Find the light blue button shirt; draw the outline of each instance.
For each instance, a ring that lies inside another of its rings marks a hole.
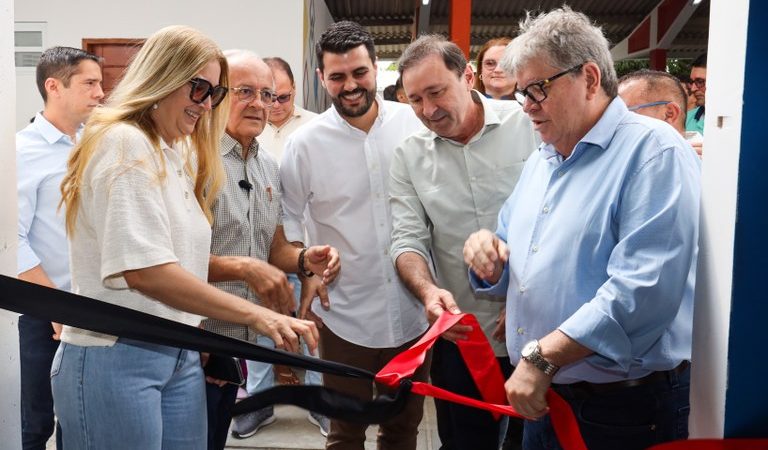
[[[538,154],[527,161],[518,185],[499,213],[497,235],[508,243],[511,257],[498,284],[489,287],[470,274],[472,283],[479,291],[507,293],[506,342],[513,364],[518,363],[521,347],[531,339],[538,339],[558,329],[596,353],[561,369],[555,376],[554,383],[607,382],[638,378],[654,371],[671,369],[691,356],[692,313],[698,238],[700,175],[699,161],[681,136],[666,123],[629,112],[618,96],[565,161],[551,145],[541,145]]]
[[[16,134],[19,221],[18,219],[18,274],[40,265],[57,287],[63,290],[71,290],[68,247],[65,229],[64,209],[57,211],[61,197],[60,186],[66,170],[66,163],[73,145],[72,140],[38,113],[34,121]]]

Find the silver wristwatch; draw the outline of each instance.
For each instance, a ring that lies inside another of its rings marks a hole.
[[[521,351],[521,357],[549,376],[553,376],[559,369],[559,366],[553,364],[546,360],[542,355],[540,346],[538,340],[532,340],[524,345]]]

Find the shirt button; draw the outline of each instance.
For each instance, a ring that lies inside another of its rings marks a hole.
[[[474,182],[478,179],[477,178],[476,176],[472,176],[471,178],[470,176],[470,181]]]
[[[558,171],[557,174],[558,177],[563,175],[564,172],[562,171]]]
[[[519,288],[519,292],[522,293],[524,293],[526,289],[524,285],[523,287],[522,284]]]
[[[185,199],[188,199],[189,197],[189,192],[187,191],[184,192]]]
[[[546,214],[547,213],[551,210],[550,209],[548,206],[545,206],[542,211]]]
[[[518,327],[516,331],[518,335],[524,335],[525,330],[521,327]]]
[[[538,252],[538,248],[539,250],[538,246],[534,245],[533,244],[532,251],[533,252],[535,253]]]
[[[183,174],[182,170],[177,170],[177,173],[179,177],[182,177],[182,173]]]
[[[391,283],[392,281],[391,277],[388,277],[387,280],[388,283]]]

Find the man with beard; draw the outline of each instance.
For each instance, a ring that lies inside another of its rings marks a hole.
[[[329,287],[330,304],[314,307],[313,311],[322,321],[320,350],[323,359],[340,362],[377,372],[393,357],[412,345],[427,328],[422,306],[400,282],[389,257],[391,223],[388,203],[389,163],[394,148],[411,133],[421,129],[421,124],[409,106],[376,98],[376,69],[374,44],[371,35],[356,23],[344,21],[333,24],[321,37],[316,49],[319,63],[318,77],[332,99],[332,107],[294,133],[287,141],[280,170],[284,190],[283,197],[285,235],[292,241],[304,240],[305,225],[310,242],[325,242],[339,249],[342,262],[347,268],[334,285]],[[394,419],[381,425],[378,438],[379,448],[405,450],[415,448],[417,428],[422,418],[423,397],[411,396],[404,411]],[[366,425],[332,420],[326,449],[363,449]],[[325,375],[324,386],[370,401],[374,385],[369,381]],[[415,373],[414,380],[426,380],[429,366],[429,360]]]
[[[690,76],[691,80],[690,89],[691,93],[696,99],[696,107],[688,111],[686,121],[686,131],[696,131],[703,135],[704,131],[705,102],[707,53],[704,53],[695,59],[692,65]]]

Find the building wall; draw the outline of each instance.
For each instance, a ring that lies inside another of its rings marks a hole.
[[[13,46],[13,3],[9,0],[0,0],[0,193],[16,193],[14,126],[15,110],[15,82]],[[0,397],[0,448],[21,449],[20,435],[19,398],[19,379],[17,314],[0,309],[0,380],[3,380],[3,388]],[[1,195],[0,200],[0,265],[0,274],[11,276],[16,275],[17,221],[17,204],[15,195]]]
[[[45,46],[63,45],[81,48],[83,38],[145,38],[164,26],[182,24],[197,28],[215,40],[222,49],[235,48],[249,49],[263,56],[279,56],[285,59],[300,77],[304,61],[304,20],[305,0],[252,0],[248,1],[226,0],[207,2],[198,0],[176,1],[133,0],[129,2],[114,3],[95,0],[75,0],[64,2],[45,0],[15,0],[15,22],[45,22],[47,31],[43,41]],[[33,70],[17,70],[17,88],[16,129],[22,129],[42,106],[42,102],[35,86]],[[323,0],[312,0],[320,5],[316,8],[317,22],[325,24],[331,21]],[[297,99],[303,99],[303,82],[297,80]]]

